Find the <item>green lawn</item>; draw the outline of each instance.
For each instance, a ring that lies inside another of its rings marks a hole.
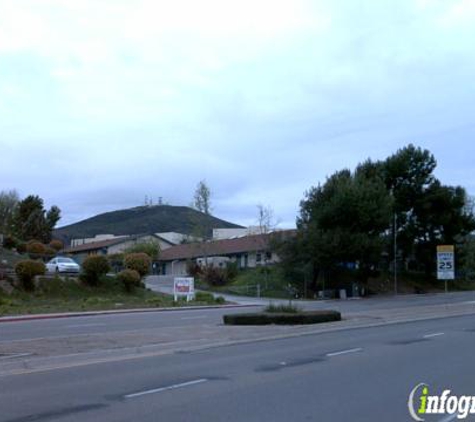
[[[260,268],[248,269],[239,271],[237,277],[230,283],[224,286],[210,286],[205,283],[198,281],[198,287],[204,289],[222,293],[226,293],[247,296],[256,297],[259,284],[260,296],[265,297],[289,299],[288,282],[284,277],[282,271],[279,267],[268,267],[266,268]]]

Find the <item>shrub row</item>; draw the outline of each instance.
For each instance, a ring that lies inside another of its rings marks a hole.
[[[330,310],[321,310],[319,311],[313,311],[294,313],[257,313],[235,314],[224,315],[223,318],[224,324],[231,325],[264,325],[275,324],[286,325],[311,324],[335,321],[341,321],[341,315],[338,311]]]

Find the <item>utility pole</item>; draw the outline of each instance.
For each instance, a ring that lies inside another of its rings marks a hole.
[[[396,296],[398,294],[397,277],[397,215],[398,214],[394,213],[394,292]]]

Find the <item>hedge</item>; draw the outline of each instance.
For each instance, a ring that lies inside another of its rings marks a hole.
[[[286,325],[309,324],[337,321],[341,321],[341,316],[340,312],[331,310],[321,310],[319,311],[311,311],[295,313],[269,313],[265,312],[261,313],[231,314],[223,316],[224,324],[231,325],[266,325],[273,324]]]

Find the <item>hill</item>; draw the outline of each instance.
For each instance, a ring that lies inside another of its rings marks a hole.
[[[204,214],[189,207],[164,205],[156,205],[154,206],[143,206],[104,213],[73,224],[58,228],[53,232],[53,236],[61,239],[67,243],[73,238],[82,238],[93,237],[98,234],[130,235],[173,231],[186,234],[193,234],[194,228],[198,225],[209,227],[210,231],[214,228],[240,228],[241,226]]]

